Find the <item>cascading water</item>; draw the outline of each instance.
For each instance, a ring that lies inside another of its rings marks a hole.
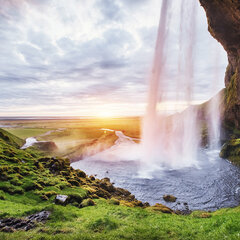
[[[209,148],[212,150],[216,150],[220,149],[220,123],[221,125],[220,116],[220,105],[221,97],[219,93],[218,94],[219,88],[219,86],[221,82],[221,79],[219,75],[219,69],[218,71],[220,53],[216,47],[215,49],[215,57],[214,61],[215,61],[214,75],[214,79],[212,80],[211,93],[214,97],[210,100],[208,107],[208,132]]]
[[[197,0],[184,0],[180,1],[162,0],[161,16],[151,75],[149,79],[149,88],[147,112],[143,124],[143,134],[141,144],[138,144],[139,139],[134,139],[123,134],[124,132],[107,129],[100,129],[104,131],[109,131],[116,135],[117,139],[113,146],[102,151],[101,142],[98,148],[98,152],[92,155],[88,153],[85,159],[71,164],[73,168],[84,170],[88,175],[97,174],[97,178],[109,178],[114,182],[116,187],[126,188],[140,200],[148,202],[153,205],[160,202],[164,194],[172,194],[177,197],[179,203],[188,203],[191,210],[196,210],[200,209],[213,211],[222,207],[231,207],[239,205],[239,180],[240,172],[239,168],[220,158],[214,149],[215,141],[219,139],[219,123],[218,106],[219,102],[216,97],[212,99],[207,116],[210,141],[210,149],[198,148],[200,132],[198,128],[202,122],[196,121],[199,119],[203,120],[202,110],[198,116],[197,109],[203,109],[192,105],[194,100],[199,100],[204,91],[193,91],[207,86],[206,82],[210,80],[208,72],[212,65],[206,60],[194,62],[194,52],[200,48],[193,48],[199,43],[195,41],[196,10]],[[215,65],[216,73],[211,81],[212,85],[211,95],[214,95],[221,87],[217,85],[219,70]],[[205,39],[199,34],[201,41],[200,55],[203,49],[212,57],[211,48],[207,49]],[[182,210],[181,206],[186,204],[166,203],[167,207],[177,210]],[[171,169],[199,166],[199,168],[188,168],[171,171]],[[207,74],[201,74],[205,71],[207,66]],[[139,170],[139,157],[141,159]],[[194,69],[194,63],[198,68]],[[103,145],[105,140],[109,139],[103,138]]]
[[[197,166],[197,153],[199,138],[197,119],[197,111],[195,107],[191,106],[193,99],[193,89],[194,85],[193,78],[194,47],[196,18],[196,0],[187,0],[189,1],[182,0],[181,7],[179,38],[179,46],[180,44],[178,63],[178,78],[166,78],[167,67],[166,66],[167,57],[166,50],[168,34],[166,22],[169,21],[169,13],[171,10],[170,0],[162,0],[161,14],[155,51],[155,55],[153,63],[152,72],[149,81],[148,103],[145,117],[143,123],[142,136],[143,158],[142,156],[140,175],[148,175],[155,170],[164,167],[177,168],[193,166]],[[168,100],[174,105],[177,110],[180,102],[186,108],[183,112],[170,116],[167,108],[159,114],[158,111],[158,104],[165,105]],[[168,97],[169,89],[174,89]]]

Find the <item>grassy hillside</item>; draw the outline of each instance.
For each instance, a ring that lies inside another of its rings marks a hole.
[[[20,138],[25,139],[29,137],[33,137],[45,134],[46,133],[49,131],[53,130],[55,129],[38,128],[26,128],[20,127],[22,128],[7,128],[7,131],[11,133]]]
[[[204,239],[240,239],[240,207],[229,209],[223,209],[213,213],[195,212],[188,216],[177,215],[163,205],[149,206],[137,200],[126,190],[114,187],[108,179],[99,180],[91,176],[87,176],[80,170],[75,171],[71,168],[67,159],[48,157],[33,149],[20,150],[19,146],[22,140],[6,132],[1,130],[0,143],[0,219],[11,217],[23,217],[46,209],[51,212],[50,219],[45,223],[39,223],[36,228],[28,231],[13,231],[12,233],[0,232],[0,240],[53,239],[126,239]],[[67,195],[69,199],[68,204],[64,206],[55,204],[54,200],[57,194]]]
[[[9,144],[17,148],[21,147],[24,143],[24,140],[14,135],[7,131],[0,128],[0,139],[2,140],[3,144],[4,142]]]

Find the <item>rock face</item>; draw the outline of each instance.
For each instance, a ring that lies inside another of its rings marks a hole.
[[[225,78],[226,93],[225,98],[225,111],[224,118],[226,122],[235,127],[240,128],[240,59],[240,0],[199,0],[201,4],[205,9],[208,21],[209,28],[208,29],[212,36],[220,42],[226,51],[228,55],[228,59],[229,63],[226,71]]]

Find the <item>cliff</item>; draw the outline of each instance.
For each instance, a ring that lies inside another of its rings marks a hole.
[[[212,36],[222,44],[228,55],[228,59],[229,63],[226,71],[225,78],[225,83],[226,89],[225,100],[224,119],[227,124],[232,126],[235,128],[240,128],[240,62],[239,58],[240,54],[240,0],[200,0],[200,2],[204,9],[205,9],[208,21],[208,29]]]

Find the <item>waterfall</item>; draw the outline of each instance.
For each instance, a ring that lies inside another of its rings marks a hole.
[[[208,108],[208,134],[209,148],[212,150],[216,150],[220,148],[220,123],[221,125],[220,118],[220,103],[221,97],[219,93],[218,94],[219,89],[219,86],[221,82],[221,79],[219,75],[219,62],[220,54],[219,50],[215,47],[215,57],[214,61],[215,65],[214,72],[214,77],[211,82],[211,95],[213,96],[209,103]]]
[[[167,28],[167,24],[171,21],[170,17],[177,14],[170,14],[172,7],[170,0],[162,0],[161,14],[160,19],[152,69],[149,79],[149,86],[147,107],[145,116],[143,121],[142,132],[142,147],[143,151],[140,171],[140,175],[151,176],[152,171],[165,167],[177,169],[177,168],[193,166],[197,166],[197,152],[199,140],[199,134],[197,120],[197,112],[196,107],[192,106],[193,98],[194,78],[193,74],[194,70],[194,50],[197,9],[195,0],[182,0],[180,8],[179,43],[178,55],[178,72],[177,77],[172,77],[166,73],[168,72],[166,61],[168,60],[167,49],[169,47],[168,38],[170,33]],[[167,103],[170,102],[172,106],[175,110],[179,110],[179,106],[184,111],[170,115]],[[169,95],[169,91],[174,89]],[[160,113],[158,110],[161,105]]]

